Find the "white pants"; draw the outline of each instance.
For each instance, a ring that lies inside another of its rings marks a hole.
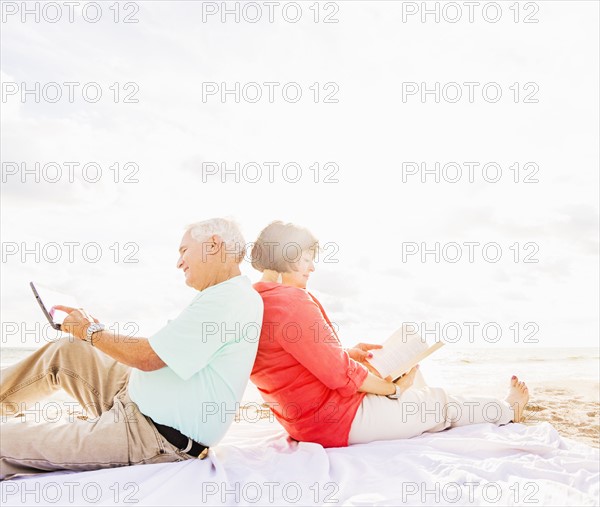
[[[425,432],[436,432],[453,427],[479,423],[490,422],[499,425],[507,424],[513,420],[514,416],[513,410],[506,401],[491,397],[466,397],[449,395],[443,388],[427,387],[421,377],[395,401],[384,396],[369,394],[365,396],[354,418],[349,435],[349,444],[366,443],[379,440],[390,440],[415,437]]]

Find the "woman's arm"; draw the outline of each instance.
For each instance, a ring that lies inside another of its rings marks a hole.
[[[344,396],[350,396],[358,391],[382,395],[395,394],[394,383],[380,378],[368,371],[365,365],[351,359],[329,326],[315,302],[298,293],[295,298],[281,306],[282,312],[277,317],[277,322],[263,322],[263,329],[267,326],[273,326],[281,331],[275,333],[281,346],[326,386],[330,389],[337,390]],[[396,382],[404,389],[408,389],[412,383],[416,369],[414,369]]]
[[[380,395],[387,395],[395,393],[395,384],[399,386],[404,391],[412,386],[418,367],[418,365],[411,369],[408,373],[404,375],[394,383],[380,378],[369,372],[363,383],[358,390],[362,392],[370,393]]]
[[[298,289],[292,289],[281,302],[276,311],[272,311],[270,318],[273,322],[263,320],[263,333],[266,329],[273,328],[271,332],[283,349],[291,355],[303,366],[329,389],[336,390],[343,396],[350,396],[356,393],[369,372],[364,366],[350,358],[348,354],[342,347],[334,332],[326,321],[317,305],[305,292]]]
[[[381,395],[389,395],[395,393],[395,386],[393,382],[387,381],[380,378],[369,372],[367,376],[362,384],[357,391]]]

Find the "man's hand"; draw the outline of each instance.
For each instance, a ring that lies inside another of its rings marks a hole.
[[[370,372],[379,377],[382,377],[377,370],[373,366],[368,363],[368,359],[372,357],[372,355],[369,351],[373,349],[381,349],[383,345],[377,344],[359,343],[352,348],[347,350],[350,358],[364,365]]]
[[[68,313],[68,315],[61,325],[61,330],[72,335],[81,340],[85,340],[88,326],[93,322],[100,323],[97,319],[90,315],[83,309],[77,309],[59,305],[57,305],[52,308]]]

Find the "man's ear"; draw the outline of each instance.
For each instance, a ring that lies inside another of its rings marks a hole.
[[[210,248],[209,250],[211,254],[214,254],[218,252],[224,246],[224,242],[222,238],[218,235],[217,236],[216,234],[211,236],[209,240],[211,243]]]

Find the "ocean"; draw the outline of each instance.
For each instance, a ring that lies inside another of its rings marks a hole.
[[[599,387],[600,377],[600,348],[460,348],[447,345],[420,363],[420,368],[428,384],[442,386],[458,394],[503,394],[510,378],[514,374],[529,384],[533,394],[536,386],[553,386],[579,390],[589,401],[598,401],[600,397]],[[9,347],[0,347],[0,369],[20,360],[36,349],[32,348]]]

